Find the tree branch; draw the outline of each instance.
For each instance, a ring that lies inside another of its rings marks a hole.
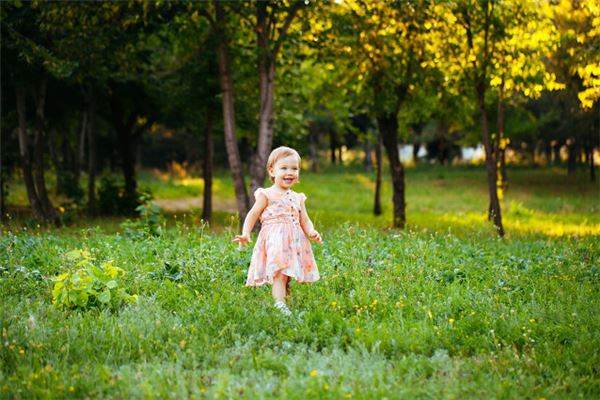
[[[292,6],[289,10],[283,25],[279,31],[279,35],[273,49],[273,58],[276,59],[283,40],[285,37],[293,19],[303,3],[301,2],[294,2]]]

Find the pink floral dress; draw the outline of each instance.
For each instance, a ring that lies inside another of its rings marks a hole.
[[[301,227],[300,222],[301,205],[306,199],[306,195],[288,190],[277,200],[270,199],[265,189],[259,188],[254,194],[256,199],[261,194],[267,197],[268,204],[261,214],[260,219],[262,226],[253,250],[246,286],[259,286],[266,283],[273,284],[273,277],[281,273],[293,278],[300,283],[318,281],[319,274],[309,241]]]

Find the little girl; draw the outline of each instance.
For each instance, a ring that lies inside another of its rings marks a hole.
[[[306,238],[322,243],[321,236],[314,228],[305,208],[306,196],[302,193],[297,193],[291,190],[292,186],[299,181],[300,159],[298,152],[291,148],[282,146],[272,151],[267,161],[267,170],[273,185],[267,189],[259,188],[254,192],[255,202],[245,219],[241,235],[236,235],[233,241],[239,243],[240,248],[251,241],[250,234],[258,218],[262,224],[252,255],[246,286],[259,286],[267,283],[272,285],[272,294],[275,300],[275,306],[288,316],[292,314],[283,300],[288,293],[288,280],[293,277],[298,283],[318,281],[319,274],[309,242]]]

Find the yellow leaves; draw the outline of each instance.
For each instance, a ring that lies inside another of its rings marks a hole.
[[[547,85],[547,89],[551,91],[558,90],[562,90],[566,88],[566,86],[564,83],[560,83],[553,81],[554,82],[549,82]]]
[[[194,11],[190,17],[193,23],[197,24],[199,20],[199,16],[198,11]]]
[[[582,78],[585,89],[577,94],[581,104],[582,108],[587,109],[592,108],[594,104],[600,97],[600,62],[593,62],[577,68],[577,74]]]
[[[496,87],[500,86],[502,82],[502,78],[498,76],[496,76],[491,79],[490,84],[492,87]]]
[[[582,108],[587,109],[592,108],[594,104],[600,97],[600,88],[589,88],[585,90],[578,93],[578,97],[581,103]]]
[[[593,75],[597,75],[595,76],[600,77],[600,63],[596,64],[589,64],[585,66],[582,70],[583,70],[583,72],[579,71],[579,75],[583,78],[586,77],[590,77]]]

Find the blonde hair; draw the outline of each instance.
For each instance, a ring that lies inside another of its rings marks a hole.
[[[269,155],[266,168],[269,175],[269,179],[274,183],[274,178],[270,174],[269,170],[273,168],[276,162],[280,160],[289,156],[295,156],[298,160],[299,165],[301,160],[299,153],[295,150],[289,147],[284,146],[280,146],[272,151]]]

